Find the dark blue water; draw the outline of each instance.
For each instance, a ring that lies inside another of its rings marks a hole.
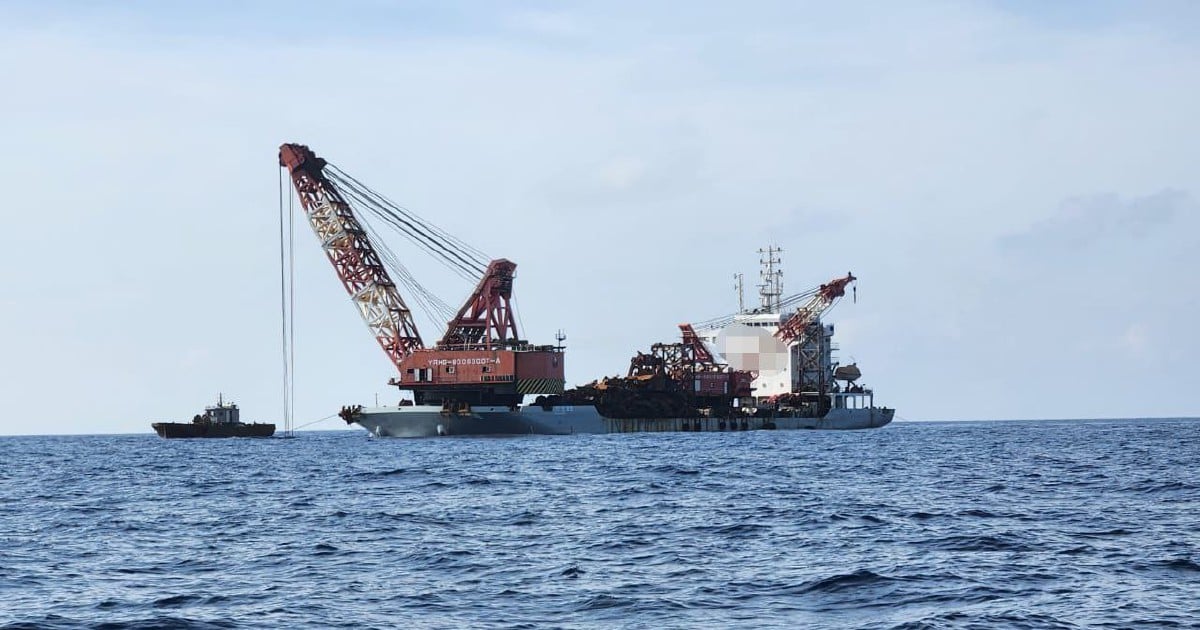
[[[260,627],[799,627],[944,628],[1200,627],[1200,421],[902,423],[872,431],[374,440],[360,432],[302,433],[297,439],[168,441],[152,436],[0,438],[0,627],[211,628]]]

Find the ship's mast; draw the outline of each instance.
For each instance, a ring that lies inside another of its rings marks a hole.
[[[745,313],[744,294],[744,275],[741,273],[734,274],[735,282],[736,280],[735,287],[738,298],[738,313],[740,314]]]
[[[783,270],[777,268],[781,263],[782,248],[774,246],[769,246],[765,249],[759,248],[761,269],[760,276],[762,281],[759,285],[760,307],[764,312],[775,313],[781,311],[782,281]]]

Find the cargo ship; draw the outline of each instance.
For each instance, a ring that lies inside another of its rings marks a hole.
[[[834,327],[820,318],[855,280],[851,273],[804,293],[782,298],[779,250],[770,246],[765,252],[759,307],[702,323],[699,332],[690,324],[680,324],[680,342],[653,345],[649,353],[637,352],[625,377],[606,377],[558,394],[538,396],[531,405],[454,407],[405,401],[395,406],[352,406],[341,409],[340,416],[379,437],[421,437],[457,435],[548,434],[655,432],[706,432],[802,429],[838,430],[880,428],[893,421],[895,409],[875,406],[873,390],[858,383],[863,374],[856,364],[839,365],[835,358]]]
[[[857,383],[861,373],[835,364],[832,353],[833,326],[823,325],[820,318],[856,279],[850,274],[784,300],[777,247],[767,248],[758,309],[743,308],[739,281],[739,313],[698,325],[680,324],[680,341],[653,344],[648,352],[635,354],[625,377],[604,378],[567,390],[565,384],[563,334],[556,345],[534,345],[520,336],[511,302],[517,264],[504,258],[493,259],[376,192],[300,144],[283,144],[279,152],[279,165],[286,170],[307,221],[370,332],[397,371],[389,383],[412,395],[395,406],[344,406],[338,415],[378,437],[417,437],[454,435],[557,434],[665,431],[705,432],[762,429],[860,429],[881,427],[891,422],[895,410],[874,406],[873,391]],[[462,277],[480,279],[457,312],[421,286],[365,220],[370,215]],[[449,322],[439,340],[428,344],[419,333],[412,311],[400,293],[397,279],[431,319]],[[281,252],[293,246],[283,240],[284,204],[281,196]]]
[[[223,402],[223,396],[219,395],[217,405],[206,407],[204,413],[195,415],[190,423],[162,422],[154,422],[151,426],[160,437],[169,439],[180,438],[222,438],[245,437],[271,437],[275,431],[275,425],[268,423],[244,423],[240,421],[240,412],[236,404]]]

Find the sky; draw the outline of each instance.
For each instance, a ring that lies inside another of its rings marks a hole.
[[[524,336],[541,344],[566,331],[568,385],[623,372],[635,351],[677,337],[676,324],[735,312],[734,273],[757,276],[759,247],[783,247],[784,293],[800,292],[850,271],[859,277],[857,298],[831,310],[841,362],[857,362],[877,398],[905,420],[1173,417],[1199,415],[1200,116],[1200,5],[1189,1],[1099,2],[466,2],[30,2],[0,1],[0,171],[9,244],[0,250],[1,434],[142,433],[151,421],[186,420],[222,393],[240,404],[244,420],[281,421],[283,404],[280,344],[278,145],[301,142],[368,185],[488,254],[517,262],[516,300]],[[394,403],[393,368],[368,333],[304,223],[296,239],[295,422],[315,422],[346,404]],[[433,293],[457,306],[473,288],[400,239],[387,244]],[[443,324],[418,321],[427,339]]]

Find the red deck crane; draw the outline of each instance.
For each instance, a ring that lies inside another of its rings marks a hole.
[[[388,382],[414,392],[416,404],[466,404],[517,405],[525,394],[562,393],[564,384],[563,349],[551,345],[533,346],[520,339],[510,302],[516,263],[503,259],[491,260],[474,291],[448,325],[446,332],[435,348],[425,348],[412,315],[350,203],[387,211],[390,203],[300,144],[282,144],[278,161],[288,172],[307,218],[337,274],[371,332],[400,374]],[[402,212],[386,218],[429,252],[443,258],[461,274],[479,273],[478,259],[454,246],[458,241],[413,215]]]
[[[805,303],[801,304],[789,319],[780,326],[774,335],[786,345],[798,339],[804,335],[808,325],[818,320],[834,303],[839,298],[845,295],[846,287],[857,279],[849,272],[845,277],[835,279],[820,286]]]
[[[727,364],[718,362],[690,324],[683,323],[679,325],[681,342],[653,344],[648,354],[639,351],[631,360],[627,379],[645,381],[661,377],[659,385],[686,391],[689,395],[701,398],[722,398],[750,396],[752,392],[751,384],[755,375],[751,372],[731,369]]]
[[[690,323],[680,323],[679,327],[681,334],[683,344],[692,348],[692,353],[695,358],[695,362],[706,369],[710,369],[717,365],[714,357],[695,331],[693,327]]]

